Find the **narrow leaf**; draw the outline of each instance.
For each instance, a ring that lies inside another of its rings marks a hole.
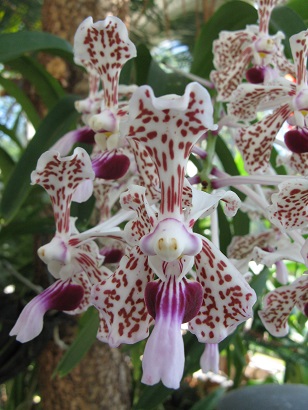
[[[67,41],[49,33],[41,32],[35,32],[22,31],[22,32],[0,34],[0,61],[4,63],[28,53],[38,51],[45,51],[62,57],[72,62],[73,60],[73,53],[72,46]]]
[[[17,71],[25,78],[35,87],[37,94],[41,97],[43,102],[49,110],[56,104],[60,97],[62,97],[65,95],[65,91],[57,80],[40,64],[35,60],[31,58],[25,56],[14,60],[9,61],[7,64],[13,69]]]
[[[13,169],[15,164],[13,160],[9,154],[1,147],[0,148],[0,169],[1,177],[4,182],[7,180]]]
[[[30,100],[22,90],[11,80],[5,78],[0,75],[0,84],[6,91],[10,95],[21,105],[30,122],[31,122],[34,128],[37,128],[38,124],[39,124],[40,120],[39,116],[35,108]]]

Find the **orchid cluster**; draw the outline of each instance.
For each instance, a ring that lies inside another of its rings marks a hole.
[[[248,265],[251,260],[276,269],[276,277],[281,286],[266,295],[259,316],[267,330],[274,336],[284,336],[288,330],[288,317],[294,306],[308,315],[308,275],[303,275],[290,283],[285,260],[291,260],[308,265],[308,243],[303,236],[307,231],[308,214],[307,149],[308,88],[306,68],[308,31],[297,34],[290,39],[294,60],[294,65],[284,57],[282,44],[283,34],[269,35],[268,29],[270,14],[278,0],[258,0],[259,24],[237,32],[222,32],[213,47],[215,68],[211,76],[220,100],[227,102],[227,113],[215,125],[213,103],[207,90],[197,82],[187,85],[184,94],[156,97],[150,86],[119,86],[120,71],[125,62],[136,56],[136,48],[129,39],[125,25],[115,16],[96,23],[90,17],[80,24],[75,36],[75,61],[87,70],[89,78],[89,96],[75,105],[82,116],[83,126],[67,134],[40,158],[31,176],[32,184],[40,184],[50,196],[56,227],[54,238],[38,250],[38,254],[54,278],[54,283],[26,305],[11,333],[21,342],[28,342],[42,331],[44,313],[51,308],[78,315],[92,305],[99,311],[100,325],[97,338],[113,347],[123,344],[132,344],[148,338],[142,358],[143,382],[151,386],[161,381],[167,387],[178,388],[184,371],[184,348],[181,325],[187,323],[188,329],[206,347],[200,361],[203,371],[218,371],[219,350],[217,345],[251,316],[257,297],[249,282]],[[236,145],[242,156],[248,176],[234,178],[213,165],[210,176],[211,186],[208,192],[201,188],[200,179],[187,177],[187,166],[192,152],[201,153],[209,135],[216,135],[222,124],[232,124]],[[218,204],[222,205],[227,218],[234,217],[238,209],[253,214],[262,229],[247,236],[233,238],[226,257],[219,249],[216,219]],[[93,193],[96,200],[95,227],[79,233],[70,212],[72,201],[85,202]],[[297,175],[277,175],[269,160],[272,148],[277,141],[282,153],[291,152],[290,156],[279,159]],[[212,240],[194,231],[195,222],[208,216],[212,222]],[[247,197],[243,203],[233,191],[219,189],[225,186],[235,186]],[[78,146],[67,156],[78,142],[87,142],[93,145],[91,155]],[[292,127],[278,143],[280,129],[286,121]],[[255,114],[272,109],[271,113],[260,119]],[[292,80],[285,79],[286,74],[292,75]]]

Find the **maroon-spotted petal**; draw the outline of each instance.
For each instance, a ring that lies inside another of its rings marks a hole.
[[[294,129],[289,131],[285,134],[284,139],[286,145],[290,150],[291,152],[299,154],[306,153],[308,152],[308,132],[302,129]]]
[[[17,335],[16,339],[22,343],[27,342],[39,335],[43,327],[43,317],[47,310],[54,309],[64,311],[70,311],[76,309],[81,302],[84,294],[84,290],[82,286],[72,283],[71,280],[64,281],[58,280],[44,291],[29,302],[22,311],[15,325],[12,329],[10,333],[11,336]]]
[[[203,289],[203,302],[199,312],[189,323],[189,330],[197,336],[199,342],[212,343],[218,343],[235,330],[238,325],[253,316],[252,307],[256,300],[256,295],[254,291],[243,277],[226,257],[210,241],[203,237],[202,240],[203,244],[202,251],[195,258],[196,273],[197,279]]]
[[[56,224],[57,232],[63,236],[68,236],[70,232],[70,209],[72,198],[78,187],[84,181],[94,179],[94,173],[91,164],[90,157],[84,149],[77,147],[71,156],[62,158],[57,151],[48,151],[42,154],[37,163],[36,170],[31,173],[31,183],[41,185],[47,192],[51,199]]]
[[[267,331],[276,337],[283,337],[289,332],[288,318],[295,305],[307,316],[308,290],[308,275],[304,274],[293,282],[292,284],[280,287],[268,293],[265,297],[263,303],[263,309],[258,312],[260,318]]]
[[[94,171],[97,178],[102,178],[108,180],[113,180],[118,179],[124,176],[128,170],[130,165],[130,161],[127,156],[116,151],[106,151],[101,155],[97,157],[92,160],[92,166]]]
[[[152,281],[154,275],[147,261],[147,257],[142,253],[138,247],[133,247],[129,255],[123,256],[117,269],[112,275],[95,286],[92,287],[91,296],[91,303],[99,310],[107,324],[109,330],[108,337],[108,342],[111,347],[118,347],[121,343],[132,344],[144,339],[148,336],[150,323],[153,321],[148,312],[144,300],[144,290],[148,282]]]

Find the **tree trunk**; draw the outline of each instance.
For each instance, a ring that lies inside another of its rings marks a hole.
[[[46,347],[38,360],[39,368],[39,385],[42,402],[42,409],[47,410],[131,410],[130,372],[122,354],[119,349],[112,349],[107,345],[96,341],[88,353],[74,369],[66,376],[62,378],[58,376],[52,378],[53,372],[63,354],[63,350],[52,341]]]

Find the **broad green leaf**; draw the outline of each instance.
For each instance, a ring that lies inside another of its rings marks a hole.
[[[224,140],[218,135],[216,143],[216,152],[223,166],[225,171],[230,175],[234,176],[240,174],[236,164],[233,156]],[[232,222],[234,230],[234,235],[243,235],[248,233],[249,229],[250,221],[248,215],[239,210],[236,215],[232,218]],[[235,188],[231,189],[239,196],[242,201],[246,197],[239,191]],[[223,237],[224,233],[223,231],[221,235]]]
[[[55,223],[53,218],[43,218],[37,219],[39,218],[27,218],[24,222],[23,220],[19,221],[14,221],[7,226],[1,227],[0,234],[0,242],[8,240],[8,238],[12,237],[14,238],[22,236],[20,235],[37,234],[43,235],[46,234],[51,234],[55,232]]]
[[[258,275],[254,275],[252,279],[249,284],[255,291],[258,296],[261,296],[264,292],[266,288],[266,281],[268,280],[270,273],[269,269],[266,266]]]
[[[223,396],[226,390],[226,389],[222,387],[219,387],[205,397],[200,400],[192,407],[191,406],[191,410],[215,410],[217,405],[219,401]]]
[[[29,193],[31,188],[30,181],[30,174],[36,167],[37,161],[41,154],[48,149],[62,136],[71,129],[72,124],[74,124],[79,114],[76,111],[74,105],[76,98],[75,96],[68,96],[62,98],[50,112],[41,123],[35,135],[29,144],[20,160],[16,166],[8,181],[3,193],[1,208],[3,216],[7,221],[12,219],[23,203]]]
[[[219,205],[217,209],[218,213],[219,234],[219,239],[220,245],[219,247],[221,251],[225,254],[226,254],[228,245],[229,245],[232,239],[232,235],[229,222],[227,218],[222,209],[221,205]]]
[[[15,163],[9,154],[1,147],[0,148],[0,168],[1,178],[4,182],[6,181],[13,170],[15,165]]]
[[[131,59],[126,62],[123,67],[120,74],[119,84],[122,84],[129,85],[133,83],[134,83],[133,74],[134,68],[134,64],[133,59]]]
[[[96,339],[97,332],[99,324],[99,318],[98,311],[92,307],[83,315],[81,328],[73,342],[69,348],[65,353],[59,362],[53,374],[54,377],[57,373],[61,377],[66,376],[81,360],[92,346]]]
[[[136,84],[139,86],[143,85],[148,83],[148,78],[150,67],[152,61],[152,57],[148,48],[144,44],[140,44],[137,48],[137,56],[135,60],[136,74]]]
[[[49,110],[58,102],[59,98],[65,96],[65,91],[57,80],[40,64],[34,59],[24,56],[17,59],[12,60],[7,63],[12,69],[18,71],[25,78],[35,87],[37,94],[41,97],[43,102]]]
[[[241,1],[233,1],[225,4],[218,9],[206,24],[204,24],[196,43],[193,55],[193,61],[191,69],[191,72],[204,78],[209,78],[209,74],[214,69],[213,60],[212,45],[214,40],[218,38],[219,34],[222,30],[234,31],[236,30],[245,29],[247,24],[256,24],[258,18],[256,9],[249,4]]]
[[[191,81],[185,77],[176,73],[169,73],[163,70],[158,63],[152,59],[148,75],[147,84],[153,88],[155,96],[157,97],[168,94],[172,94],[183,95],[186,85]]]
[[[287,7],[282,6],[274,8],[273,12],[272,12],[270,21],[269,28],[270,33],[276,33],[281,30],[286,36],[286,40],[284,41],[285,49],[285,54],[287,58],[292,58],[291,50],[288,39],[293,35],[299,32],[307,29],[306,25],[297,13]]]
[[[133,406],[133,410],[153,410],[157,408],[157,406],[167,399],[168,396],[172,394],[175,391],[166,387],[161,383],[151,386],[147,386],[143,389],[137,404]]]
[[[39,116],[35,108],[30,100],[22,90],[11,80],[5,78],[0,75],[0,84],[6,91],[10,95],[21,105],[29,120],[32,124],[35,129],[38,125],[40,121]]]
[[[250,220],[247,214],[248,213],[245,213],[240,210],[238,210],[236,214],[232,219],[232,222],[234,230],[234,235],[238,236],[241,235],[245,235],[249,233],[250,224]],[[242,200],[243,198],[241,192],[240,192],[234,188],[233,190]]]
[[[277,166],[277,162],[278,152],[275,148],[276,147],[273,147],[271,153],[270,162],[273,168],[276,172],[277,174],[282,175],[287,175],[287,172],[284,166],[282,165]]]
[[[25,54],[40,51],[45,51],[64,58],[73,63],[73,50],[71,45],[67,41],[49,33],[41,32],[35,32],[21,31],[23,32],[9,33],[0,34],[0,62],[5,63],[21,56]]]
[[[71,216],[77,218],[76,223],[76,225],[79,231],[81,231],[85,229],[87,229],[90,218],[93,212],[93,211],[95,204],[95,198],[93,194],[86,202],[78,203],[77,202],[73,202],[71,208]]]
[[[291,0],[285,5],[290,8],[294,11],[302,18],[306,25],[308,25],[308,3],[307,1],[299,0]]]
[[[216,153],[221,162],[222,165],[225,171],[226,172],[230,175],[234,176],[236,175],[240,175],[239,171],[235,163],[234,158],[226,143],[222,137],[218,135],[217,137],[216,144]]]

